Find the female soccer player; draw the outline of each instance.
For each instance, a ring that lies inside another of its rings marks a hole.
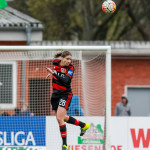
[[[90,124],[84,123],[70,116],[67,116],[66,113],[69,106],[71,102],[72,96],[73,96],[71,86],[71,82],[73,75],[74,71],[74,67],[71,63],[72,58],[72,54],[68,51],[64,51],[59,53],[58,52],[55,56],[55,59],[53,60],[53,64],[54,70],[53,70],[50,68],[46,67],[46,68],[49,73],[47,76],[48,77],[52,75],[53,77],[53,84],[52,82],[53,87],[53,91],[51,99],[52,109],[55,110],[56,119],[57,119],[59,126],[63,144],[62,146],[62,150],[68,150],[69,148],[67,145],[67,135],[66,126],[65,122],[75,125],[79,126],[81,127],[81,131],[80,136],[83,136],[86,131],[90,126]],[[57,59],[56,58],[58,57],[61,56],[61,60]]]

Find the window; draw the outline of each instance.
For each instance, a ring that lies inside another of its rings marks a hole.
[[[17,82],[16,84],[17,79],[16,70],[17,72],[16,67],[16,62],[0,62],[0,109],[14,109],[16,106],[16,90]]]

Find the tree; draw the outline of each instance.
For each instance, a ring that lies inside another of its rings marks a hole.
[[[23,12],[25,11],[22,6],[26,6],[27,14],[30,14],[37,19],[38,19],[43,23],[45,27],[44,32],[44,39],[47,40],[139,40],[144,41],[150,40],[149,23],[150,25],[150,13],[149,15],[150,4],[149,0],[121,0],[115,1],[117,5],[117,9],[115,13],[109,15],[102,12],[101,7],[103,1],[95,0],[63,0],[59,1],[55,0],[21,0],[24,5],[18,2],[19,8],[22,8]]]
[[[9,2],[8,0],[8,5],[22,12],[23,13],[28,14],[26,15],[31,15],[31,13],[29,11],[28,7],[26,3],[26,0],[14,0]]]

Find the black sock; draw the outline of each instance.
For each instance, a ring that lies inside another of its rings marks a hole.
[[[67,136],[66,125],[65,124],[61,126],[60,127],[60,131],[63,143],[63,145],[67,145]]]
[[[70,116],[69,115],[69,119],[67,123],[73,124],[81,127],[82,129],[85,125],[86,124],[82,122]]]

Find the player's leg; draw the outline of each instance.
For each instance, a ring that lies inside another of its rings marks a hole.
[[[76,119],[73,117],[69,116],[65,116],[64,121],[70,124],[77,125],[75,126],[80,126],[81,128],[80,136],[83,136],[88,128],[90,127],[90,124],[82,122],[81,121]]]
[[[52,108],[53,112],[55,115],[59,125],[61,135],[63,143],[63,147],[62,150],[66,150],[69,149],[67,145],[67,143],[66,140],[67,142],[66,126],[64,122],[64,118],[66,113],[66,109],[57,105],[59,105],[59,102],[61,97],[59,94],[59,96],[55,94],[52,94],[51,101]]]
[[[66,125],[64,121],[64,120],[66,113],[66,109],[63,107],[58,106],[57,113],[56,117],[59,125],[61,137],[62,137],[63,144],[62,148],[64,149],[62,150],[66,150],[70,148],[67,146],[67,134]]]
[[[70,124],[76,125],[77,126],[81,126],[79,127],[84,128],[86,124],[87,123],[81,122],[81,121],[76,119],[73,117],[69,116],[65,116],[64,121]]]
[[[90,124],[85,123],[78,120],[70,116],[68,116],[66,115],[64,119],[65,121],[66,122],[70,124],[76,125],[81,127],[81,131],[80,136],[83,136],[86,131],[90,126]],[[67,97],[65,105],[66,110],[69,108],[73,94],[70,92]],[[64,98],[65,100],[65,97]]]
[[[70,148],[67,146],[67,134],[66,125],[64,119],[65,121],[65,117],[68,107],[70,104],[72,96],[72,92],[68,92],[70,93],[62,94],[64,95],[60,96],[59,102],[58,106],[59,104],[57,111],[57,116],[56,114],[57,119],[60,129],[60,131],[63,143],[63,150],[66,150]]]

